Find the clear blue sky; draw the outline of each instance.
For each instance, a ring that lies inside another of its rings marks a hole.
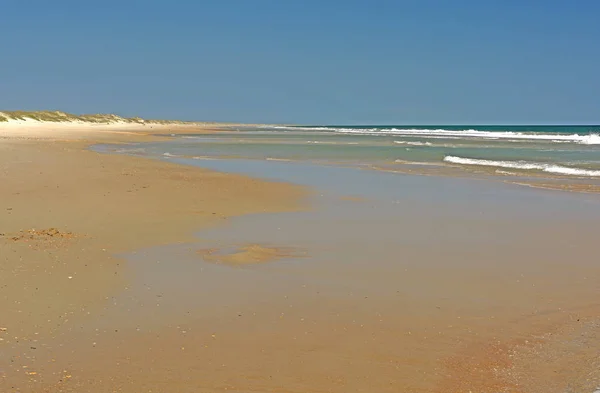
[[[215,121],[362,124],[600,123],[600,1],[592,0],[437,0],[210,0],[139,0],[3,0],[0,6],[0,109],[58,109],[77,113],[110,112],[134,116]]]

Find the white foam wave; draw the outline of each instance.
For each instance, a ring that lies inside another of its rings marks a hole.
[[[525,161],[500,161],[468,158],[453,156],[444,156],[444,161],[457,164],[507,168],[529,170],[538,170],[550,173],[577,176],[596,177],[600,176],[600,170],[593,170],[569,167],[553,164],[541,163]]]
[[[276,126],[277,129],[316,131],[328,131],[347,134],[382,135],[407,136],[433,137],[444,138],[474,138],[498,140],[540,140],[559,143],[561,142],[572,143],[576,143],[588,145],[600,145],[600,134],[596,133],[590,134],[569,134],[543,133],[504,131],[481,131],[473,129],[458,130],[436,129],[413,129],[391,128],[367,128],[361,129],[357,128],[329,127],[296,127]]]
[[[322,141],[311,140],[304,142],[307,144],[318,144],[337,145],[357,145],[360,143],[356,142],[344,142],[326,141]]]
[[[399,144],[415,146],[430,146],[433,144],[429,142],[407,141],[394,141],[394,143]]]
[[[585,135],[580,142],[581,143],[583,144],[594,145],[600,144],[600,134],[588,134],[590,135]]]
[[[509,175],[513,176],[517,174],[516,173],[508,171],[498,170],[496,170],[495,173],[505,175]]]
[[[442,164],[435,162],[426,162],[410,161],[399,159],[397,159],[393,162],[400,164],[410,165],[425,166],[442,166]]]
[[[280,158],[266,157],[265,160],[270,161],[276,161],[289,162],[293,161],[290,159]]]

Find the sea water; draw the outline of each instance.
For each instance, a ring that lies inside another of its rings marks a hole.
[[[441,174],[448,169],[459,170],[463,173],[484,172],[490,174],[600,180],[600,126],[464,126],[257,126],[233,127],[217,134],[202,134],[174,135],[164,156],[181,156],[198,159],[213,157],[305,161],[320,163],[331,163],[392,170],[406,166],[426,168],[430,171],[438,169]],[[151,154],[166,148],[164,144],[153,145],[146,145]]]

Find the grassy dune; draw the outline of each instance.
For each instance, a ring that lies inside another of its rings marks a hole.
[[[7,122],[11,120],[33,120],[43,122],[80,122],[100,124],[123,123],[132,123],[143,124],[147,123],[158,124],[193,124],[192,122],[188,122],[173,120],[147,120],[137,117],[127,118],[112,114],[89,114],[77,115],[59,111],[0,111],[0,122]]]

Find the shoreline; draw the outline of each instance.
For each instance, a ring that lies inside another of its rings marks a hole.
[[[596,195],[600,193],[600,184],[590,183],[590,179],[581,178],[569,179],[562,177],[524,176],[497,174],[493,171],[487,171],[482,170],[475,172],[466,170],[458,166],[451,165],[447,166],[434,164],[420,165],[416,163],[406,163],[395,167],[378,164],[369,164],[365,166],[359,166],[343,162],[321,162],[305,161],[298,159],[263,157],[265,158],[251,158],[233,155],[229,156],[219,155],[211,156],[169,155],[164,158],[217,161],[222,160],[244,160],[260,162],[269,161],[346,168],[412,176],[422,176],[438,178],[451,178],[500,183],[549,191],[567,192]],[[119,152],[111,152],[111,148],[118,144],[102,142],[97,144],[107,147],[107,152],[111,154],[130,154]],[[155,136],[153,141],[170,141],[172,136],[162,138]],[[437,168],[437,170],[426,170],[422,168]],[[421,166],[421,170],[413,169]]]
[[[245,135],[244,127],[240,130],[233,130],[228,125],[220,129],[221,133],[212,137],[210,133],[199,132],[179,138],[176,134],[166,136],[165,140],[171,144],[174,152],[173,157],[201,159],[238,159],[299,162],[346,167],[356,167],[386,172],[413,175],[447,177],[490,180],[543,189],[594,194],[600,193],[600,176],[586,176],[564,175],[523,170],[501,170],[495,167],[464,165],[444,161],[436,162],[396,160],[389,161],[385,159],[361,161],[360,159],[348,159],[335,158],[336,152],[331,151],[331,157],[311,158],[310,150],[293,154],[281,153],[264,148],[270,146],[275,150],[278,146],[286,148],[291,147],[305,149],[309,146],[311,141],[288,143],[285,138],[272,140],[263,138],[256,139],[253,135],[253,130],[246,125],[245,129],[250,133]],[[206,149],[205,155],[188,155],[189,149],[184,149],[181,155],[177,152],[189,138],[190,148],[197,144],[198,153]],[[239,146],[247,146],[248,150],[247,155]],[[156,150],[156,145],[150,144],[148,150]],[[208,140],[205,146],[200,146],[204,138]],[[340,142],[341,150],[346,144]],[[344,134],[333,134],[342,138]],[[351,143],[358,145],[358,141]],[[142,150],[146,147],[141,145]]]
[[[265,219],[246,216],[230,227],[222,225],[229,218],[251,213],[304,211],[310,187],[177,164],[151,158],[96,153],[86,148],[93,143],[125,143],[162,138],[151,135],[93,132],[32,141],[0,139],[0,169],[8,180],[0,191],[0,200],[12,206],[0,206],[0,248],[7,257],[0,266],[0,285],[6,295],[0,298],[0,309],[10,310],[2,322],[0,364],[0,387],[18,385],[23,392],[100,391],[133,391],[156,389],[197,392],[263,390],[281,387],[294,391],[344,391],[377,387],[377,391],[396,391],[409,383],[425,392],[502,391],[509,385],[515,391],[546,393],[577,373],[563,370],[593,359],[599,306],[592,301],[582,302],[598,272],[594,267],[560,266],[534,260],[536,253],[527,253],[531,266],[448,266],[440,265],[435,254],[423,259],[431,265],[420,267],[399,259],[399,266],[387,274],[379,264],[353,273],[351,260],[360,250],[328,238],[325,247],[306,248],[308,255],[328,247],[347,254],[315,264],[305,263],[233,270],[219,264],[199,264],[197,259],[164,262],[179,255],[156,251],[161,243],[177,249],[187,241],[200,242],[192,233],[200,228],[203,240],[216,230],[224,240],[238,233],[259,235],[275,242],[269,250],[256,240],[241,246],[242,254],[257,244],[249,259],[276,258],[305,248],[277,248],[302,245],[276,243],[300,239],[302,225],[279,226],[287,221],[278,213],[270,232],[261,224]],[[570,351],[569,343],[585,335],[592,352],[564,360],[555,356]],[[488,308],[472,302],[482,296],[485,284],[498,300]],[[340,201],[368,212],[374,204],[368,199]],[[114,254],[130,251],[139,256],[135,269]],[[315,269],[319,280],[312,282],[297,269]],[[419,256],[421,252],[400,249],[398,255]],[[143,293],[143,304],[128,297]],[[454,215],[438,219],[456,224]],[[289,268],[289,283],[279,274]],[[561,284],[560,279],[567,269],[570,279]],[[314,215],[331,222],[323,210]],[[531,385],[532,381],[546,381],[543,386]],[[238,262],[239,250],[230,255]],[[426,297],[414,297],[424,289]],[[522,370],[534,371],[534,379]],[[480,246],[487,253],[496,249]],[[370,285],[348,285],[365,281]],[[352,280],[335,282],[345,276]]]
[[[257,124],[171,121],[159,120],[127,119],[112,115],[92,115],[113,119],[108,123],[86,122],[79,120],[60,122],[32,120],[32,118],[17,120],[13,119],[0,123],[0,139],[2,135],[32,137],[43,139],[56,139],[65,129],[85,131],[86,138],[94,134],[105,142],[118,143],[137,142],[140,135],[146,137],[144,142],[167,141],[180,134],[186,134],[199,136],[212,134],[217,131],[224,134],[236,134],[243,136],[245,132],[254,128],[276,128],[305,129],[307,127],[276,124]],[[516,185],[541,189],[594,194],[600,193],[600,183],[597,177],[577,176],[573,177],[566,175],[533,172],[529,173],[518,170],[503,170],[493,167],[464,165],[455,163],[438,162],[405,161],[397,159],[392,162],[373,162],[368,165],[369,169],[393,173],[424,176],[454,177],[459,178],[498,181]],[[226,155],[214,156],[214,159],[226,159],[235,158],[256,160],[261,158]],[[353,166],[345,162],[331,161],[316,164],[343,166]],[[303,161],[287,158],[262,157],[262,159],[277,161]],[[120,142],[106,140],[106,134],[120,135]],[[83,138],[82,133],[69,133],[69,137]],[[77,115],[62,114],[77,118]],[[55,115],[60,112],[48,112]],[[131,136],[131,141],[126,137]],[[29,114],[34,115],[36,111]]]

